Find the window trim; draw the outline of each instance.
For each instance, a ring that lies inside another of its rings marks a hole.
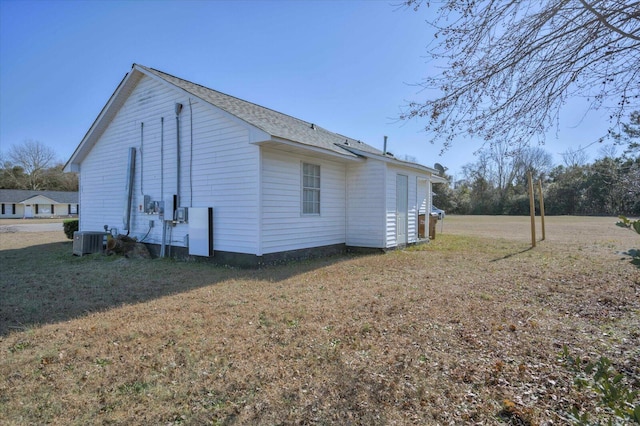
[[[321,165],[307,162],[301,162],[301,216],[321,216],[321,190],[322,186],[321,173]],[[317,193],[317,201],[305,202],[305,194],[310,192]],[[305,186],[305,178],[307,176],[317,180],[317,186]],[[305,174],[305,166],[312,166],[314,169],[317,168],[317,174]],[[304,211],[310,202],[314,207],[317,206],[317,209],[312,209],[315,211]]]

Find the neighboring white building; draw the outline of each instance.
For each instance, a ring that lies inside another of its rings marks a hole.
[[[0,189],[0,218],[39,218],[62,217],[73,217],[78,215],[79,208],[78,199],[78,192],[54,191],[25,190],[7,189]]]
[[[210,89],[150,68],[135,64],[115,91],[65,166],[65,171],[79,172],[81,204],[80,231],[100,231],[106,227],[138,237],[162,255],[189,254],[212,256],[220,262],[253,265],[355,248],[390,249],[418,242],[418,207],[430,212],[431,183],[441,180],[434,169],[418,164],[399,160],[357,140],[328,131],[316,125]]]

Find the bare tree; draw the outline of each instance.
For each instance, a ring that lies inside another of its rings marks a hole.
[[[579,146],[575,149],[568,149],[561,154],[563,161],[566,167],[570,167],[583,166],[587,163],[589,159],[585,149]]]
[[[523,146],[516,149],[510,148],[506,142],[496,142],[487,148],[478,150],[475,163],[467,164],[463,169],[466,179],[473,181],[480,178],[490,183],[500,202],[505,202],[512,194],[514,186],[521,185],[526,181],[527,172],[531,171],[535,179],[544,179],[553,166],[552,156],[545,150],[539,147],[533,147]]]
[[[434,44],[429,50],[429,55],[442,72],[426,77],[421,84],[425,93],[439,92],[438,97],[410,103],[401,119],[424,118],[426,132],[433,132],[432,141],[442,141],[444,150],[459,136],[476,135],[487,141],[504,141],[517,145],[535,140],[543,143],[544,133],[558,124],[560,109],[569,98],[580,96],[588,99],[588,109],[606,108],[613,125],[618,127],[624,112],[637,109],[640,102],[640,2],[625,0],[557,0],[535,1],[511,0],[485,0],[471,1],[445,0],[440,3],[434,18],[427,21],[436,29]],[[431,8],[429,0],[405,0],[404,5],[418,10],[423,4]]]
[[[31,140],[27,140],[20,145],[12,145],[8,153],[8,157],[13,166],[19,166],[27,177],[26,182],[26,189],[36,190],[41,188],[43,184],[43,175],[46,169],[54,165],[56,157],[55,151],[38,141]]]
[[[500,200],[504,200],[508,197],[508,193],[512,186],[518,172],[519,159],[525,147],[510,147],[508,143],[499,141],[490,145],[489,154],[492,164],[491,168],[494,173],[493,179],[500,195]]]
[[[553,166],[553,159],[551,154],[542,148],[538,147],[527,147],[521,150],[520,150],[516,159],[516,167],[517,171],[515,174],[518,179],[520,179],[520,184],[524,186],[525,185],[527,173],[531,171],[534,180],[544,180],[551,170]]]
[[[615,158],[618,156],[617,153],[617,148],[615,144],[606,144],[601,147],[598,151],[599,157],[602,158]]]

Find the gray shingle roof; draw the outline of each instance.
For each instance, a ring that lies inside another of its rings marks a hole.
[[[0,203],[10,203],[15,204],[40,195],[48,198],[60,204],[78,204],[78,192],[54,191],[23,190],[11,189],[0,189]]]
[[[356,148],[361,151],[376,155],[384,155],[381,151],[365,143],[327,130],[319,126],[270,109],[205,87],[154,69],[135,64],[134,66],[160,78],[229,113],[275,137],[302,144],[326,149],[343,155],[356,156],[348,147]]]

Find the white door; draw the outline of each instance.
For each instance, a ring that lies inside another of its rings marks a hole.
[[[33,214],[32,207],[31,205],[25,205],[24,216],[26,218],[33,218]]]
[[[408,176],[398,174],[396,180],[396,215],[397,219],[396,226],[396,241],[397,245],[407,245],[408,211]]]

